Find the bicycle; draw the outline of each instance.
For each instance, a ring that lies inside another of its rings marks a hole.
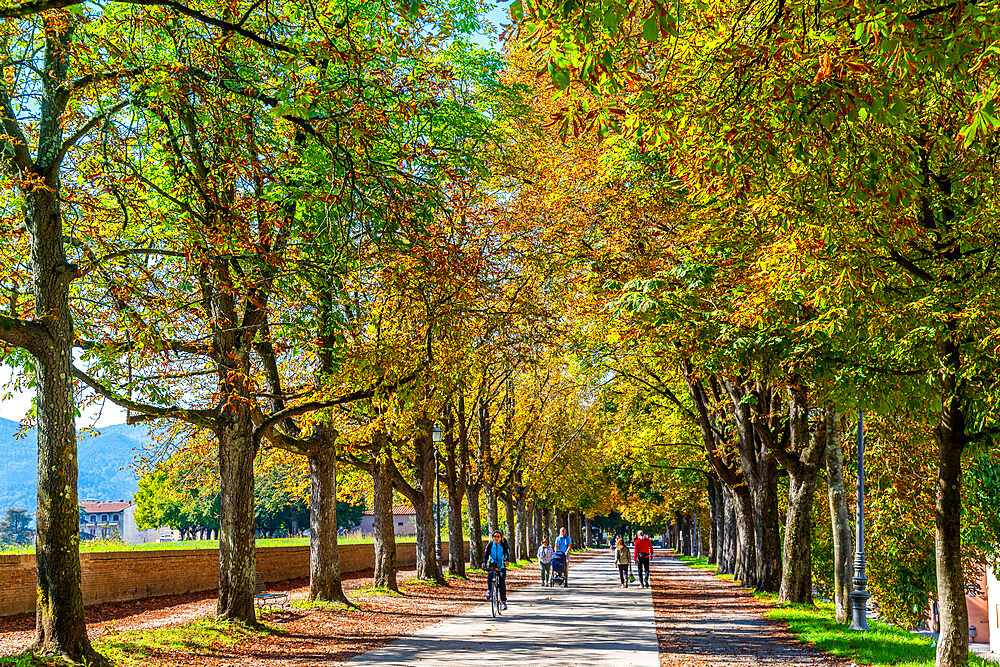
[[[490,574],[490,596],[492,617],[496,617],[502,615],[502,603],[500,595],[500,578],[501,568],[495,566],[491,566],[487,569]]]

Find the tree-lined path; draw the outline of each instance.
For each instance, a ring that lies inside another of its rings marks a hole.
[[[444,622],[426,628],[398,641],[361,655],[346,664],[353,665],[438,665],[493,664],[508,667],[545,664],[626,666],[644,667],[659,665],[652,601],[649,589],[617,587],[617,573],[607,552],[591,552],[597,554],[585,560],[578,555],[570,560],[570,587],[544,588],[539,583],[509,595],[509,609],[499,619],[492,618],[487,603]]]

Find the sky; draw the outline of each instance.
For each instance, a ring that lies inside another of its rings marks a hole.
[[[0,365],[0,418],[16,421],[20,421],[29,412],[34,392],[33,388],[23,392],[14,392],[10,398],[5,396],[12,391],[8,385],[12,376],[12,369],[4,365]],[[102,402],[84,409],[82,415],[77,420],[77,427],[94,426],[103,427],[125,422],[125,411],[110,402]]]
[[[29,412],[34,391],[13,392],[10,397],[5,397],[12,390],[7,386],[12,376],[12,369],[0,363],[0,418],[18,422]],[[84,409],[82,416],[77,419],[77,426],[108,426],[125,422],[125,411],[109,401],[102,402]],[[491,23],[498,27],[509,22],[507,11],[508,1],[501,0],[491,4],[485,16]],[[482,46],[490,46],[491,39],[483,35],[474,40]]]

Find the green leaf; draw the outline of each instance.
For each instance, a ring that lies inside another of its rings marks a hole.
[[[521,0],[515,0],[510,6],[512,16],[516,21],[520,23],[523,19],[524,16],[523,7]]]
[[[645,20],[642,27],[642,37],[649,43],[655,42],[659,34],[659,29],[656,18],[655,16]]]
[[[550,76],[555,85],[561,89],[564,89],[568,87],[570,83],[570,75],[568,70],[558,67],[554,62],[550,62],[548,68]]]

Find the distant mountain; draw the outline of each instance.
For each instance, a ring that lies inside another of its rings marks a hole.
[[[119,424],[81,433],[78,448],[78,494],[80,499],[91,498],[101,500],[129,500],[137,489],[137,480],[131,466],[137,455],[141,455],[149,439],[148,427]],[[23,438],[14,439],[21,426],[16,422],[0,418],[0,516],[9,507],[27,508],[33,515],[36,508],[37,478],[37,438],[34,429],[28,430]]]

